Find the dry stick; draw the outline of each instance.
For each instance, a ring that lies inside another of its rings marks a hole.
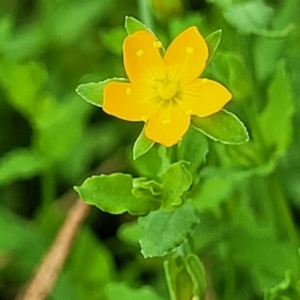
[[[15,300],[41,300],[45,299],[51,291],[57,279],[67,257],[69,253],[77,232],[80,226],[90,211],[90,207],[79,199],[78,198],[70,210],[64,223],[57,235],[51,247],[33,276],[29,283],[25,286],[25,290],[18,295]],[[122,168],[124,165],[124,159],[118,155],[105,161],[97,170],[100,173],[111,173],[113,170]],[[69,198],[74,193],[70,192],[65,195]]]

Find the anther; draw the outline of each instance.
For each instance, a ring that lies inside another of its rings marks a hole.
[[[140,57],[144,54],[143,49],[142,51],[141,49],[137,51],[136,54],[139,58]]]
[[[157,41],[153,42],[153,47],[156,48],[161,48],[162,47],[162,43],[160,41]]]
[[[131,93],[131,88],[126,88],[126,95],[130,95]]]
[[[189,55],[193,53],[194,51],[195,50],[191,47],[189,45],[186,49],[186,53]]]

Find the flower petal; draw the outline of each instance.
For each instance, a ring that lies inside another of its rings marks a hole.
[[[135,33],[126,37],[123,44],[124,62],[126,73],[130,81],[135,84],[154,84],[150,83],[156,80],[165,78],[166,73],[162,57],[161,57],[159,48],[161,47],[161,43],[156,40],[155,36],[148,31],[142,30]]]
[[[201,117],[209,116],[219,111],[231,100],[232,96],[230,92],[221,84],[215,81],[207,79],[196,79],[187,85],[183,88],[178,96],[178,105],[187,113]]]
[[[160,110],[152,117],[151,117],[146,125],[145,132],[146,136],[153,141],[163,145],[169,147],[177,143],[183,136],[189,127],[190,121],[190,115],[187,114],[182,110],[175,103],[175,105],[171,102],[168,104],[162,104]]]
[[[205,67],[208,56],[208,48],[204,39],[194,25],[181,33],[175,38],[168,48],[164,57],[164,61],[167,69],[167,73],[168,79],[173,81],[180,82],[184,85],[196,78],[201,74]]]
[[[139,87],[129,83],[111,82],[105,86],[104,91],[103,110],[109,114],[125,120],[132,121],[145,121],[155,113],[157,109],[157,95],[151,88],[145,87],[139,88]]]

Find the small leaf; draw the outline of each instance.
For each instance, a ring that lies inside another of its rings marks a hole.
[[[151,149],[154,144],[154,142],[148,138],[147,137],[144,132],[144,128],[134,144],[133,151],[133,159],[135,160],[139,157],[146,153]]]
[[[139,218],[139,224],[143,230],[143,234],[140,240],[142,254],[146,257],[162,256],[173,250],[176,247],[183,243],[187,236],[192,233],[195,226],[199,223],[199,219],[196,210],[191,202],[187,202],[172,211],[157,210],[150,213],[147,216]]]
[[[209,62],[212,58],[218,47],[220,43],[222,34],[222,30],[220,29],[212,33],[205,38],[208,47],[209,53],[209,58],[207,62],[207,65]]]
[[[226,144],[231,144],[236,145],[244,143],[249,140],[249,136],[246,128],[242,122],[234,114],[224,110],[219,111],[219,112],[207,117],[202,118],[194,116],[192,118],[192,124],[195,128],[214,140]]]
[[[132,17],[126,16],[125,21],[125,28],[128,34],[129,35],[130,35],[136,32],[141,30],[145,30],[149,31],[149,29],[140,21]]]
[[[82,97],[85,101],[94,105],[100,107],[103,105],[103,91],[106,84],[113,81],[122,82],[126,82],[129,80],[122,78],[110,78],[112,79],[107,79],[103,81],[96,83],[88,83],[79,85],[76,90],[77,94]]]
[[[186,168],[187,162],[179,161],[169,166],[168,168],[160,177],[163,183],[162,185],[164,190],[164,194],[163,205],[165,209],[173,208],[171,207],[181,204],[182,200],[181,195],[186,191],[187,191],[192,183],[192,176]]]
[[[132,192],[133,184],[133,179],[131,175],[119,173],[116,173],[111,175],[107,175],[93,176],[89,178],[79,187],[75,187],[75,189],[79,194],[82,200],[89,204],[95,205],[96,206],[103,211],[113,214],[120,214],[127,212],[134,215],[145,214],[154,209],[159,205],[148,198],[143,197],[139,198],[135,197]]]

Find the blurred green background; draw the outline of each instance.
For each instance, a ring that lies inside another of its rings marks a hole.
[[[228,86],[234,96],[231,108],[246,124],[253,140],[257,133],[253,125],[259,113],[266,107],[269,82],[279,88],[273,94],[286,92],[280,88],[281,78],[272,80],[280,61],[284,60],[288,90],[293,102],[269,109],[270,115],[262,122],[268,131],[261,133],[271,137],[271,142],[252,144],[240,147],[211,146],[210,165],[218,167],[218,175],[230,168],[252,172],[246,179],[237,180],[236,173],[227,181],[210,180],[214,173],[210,170],[202,197],[215,200],[212,205],[201,207],[204,221],[199,242],[200,253],[210,262],[216,299],[262,299],[264,290],[269,290],[284,278],[284,272],[299,264],[296,241],[299,237],[300,197],[300,161],[299,157],[300,139],[300,47],[299,0],[244,1],[240,0],[155,0],[151,1],[115,0],[0,0],[0,299],[12,299],[27,280],[51,243],[67,211],[69,199],[61,197],[75,185],[79,184],[111,156],[121,158],[111,162],[115,166],[105,166],[104,170],[117,169],[138,172],[129,159],[132,145],[139,133],[142,125],[121,121],[105,115],[102,110],[86,103],[74,92],[79,83],[96,82],[111,77],[125,76],[122,61],[122,43],[126,33],[123,26],[126,15],[134,16],[149,25],[161,40],[166,44],[183,29],[195,24],[205,36],[218,29],[223,29],[222,41],[217,55],[207,71],[208,75]],[[94,209],[80,233],[59,281],[49,299],[125,299],[119,295],[127,295],[129,299],[169,299],[160,259],[143,260],[136,241],[129,241],[124,229],[117,231],[122,224],[133,219],[129,216],[111,216]],[[295,240],[282,241],[269,235],[270,227],[256,226],[266,218],[277,228],[283,221],[286,209],[290,212]],[[286,206],[277,212],[278,221],[264,213],[270,209],[250,204],[253,200],[260,204],[272,197],[272,192],[283,198]],[[235,204],[226,212],[235,228],[231,232],[227,227],[223,204],[226,200]],[[252,219],[244,216],[245,212],[261,217],[255,226],[241,225]],[[131,290],[144,285],[152,285],[156,291],[150,288]],[[300,299],[295,292],[289,299]],[[128,163],[119,162],[128,157]],[[111,284],[115,281],[129,284]],[[217,185],[219,194],[213,193]],[[239,191],[227,188],[235,186]],[[237,246],[232,253],[232,245]]]

